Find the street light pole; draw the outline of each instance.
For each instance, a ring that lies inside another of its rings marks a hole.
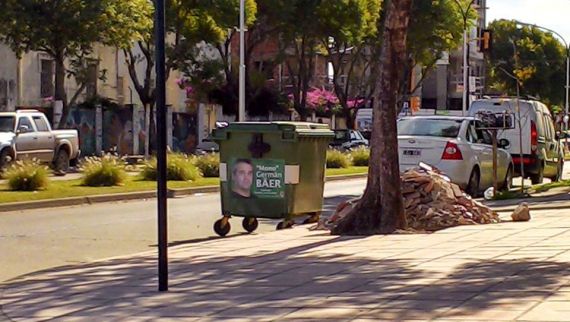
[[[469,68],[468,59],[467,34],[467,30],[468,29],[464,28],[463,37],[463,88],[462,111],[462,116],[465,116],[467,111],[468,88],[468,80]]]
[[[566,91],[566,99],[564,105],[564,116],[568,116],[568,91],[570,88],[570,46],[569,48],[567,44],[566,47],[566,87],[565,85]],[[564,127],[565,130],[568,131],[568,123],[567,118],[565,118]],[[566,134],[564,134],[564,137],[566,137]]]
[[[167,251],[168,247],[167,228],[167,168],[167,139],[166,104],[166,85],[165,56],[165,0],[155,0],[155,31],[156,79],[157,135],[157,193],[158,227],[158,273],[159,291],[168,291],[168,260]]]
[[[245,0],[240,0],[240,26],[239,30],[240,34],[240,52],[239,75],[239,100],[238,119],[241,123],[245,121],[245,74],[246,70],[245,61]]]
[[[466,8],[464,8],[459,0],[455,0],[455,2],[460,9],[463,20],[463,87],[462,110],[462,115],[465,116],[467,112],[469,99],[468,94],[469,69],[468,54],[468,29],[467,23],[468,15],[469,11],[475,0],[471,0]]]
[[[546,27],[541,26],[534,24],[527,23],[516,20],[513,20],[516,24],[533,28],[541,29],[556,35],[563,43],[565,47],[566,51],[566,74],[565,97],[565,109],[564,126],[565,130],[568,130],[568,126],[569,104],[569,100],[570,78],[570,48],[568,43],[562,35],[555,31]]]

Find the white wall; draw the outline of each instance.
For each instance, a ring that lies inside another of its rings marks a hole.
[[[13,110],[16,104],[17,98],[17,59],[8,46],[0,43],[0,56],[2,60],[0,64],[0,110]]]

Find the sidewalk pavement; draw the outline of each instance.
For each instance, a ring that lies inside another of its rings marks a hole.
[[[391,320],[480,321],[570,321],[570,215],[562,211],[534,212],[531,222],[456,227],[431,234],[408,234],[362,237],[346,237],[330,236],[326,231],[310,231],[304,226],[282,231],[218,239],[170,248],[170,292],[157,292],[156,253],[151,252],[75,266],[62,267],[32,274],[1,284],[1,317],[13,321],[193,321],[242,321],[299,320],[368,321]]]

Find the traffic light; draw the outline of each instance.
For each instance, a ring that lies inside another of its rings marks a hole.
[[[487,29],[483,30],[482,30],[480,42],[480,51],[484,53],[491,52],[492,48],[492,31]]]

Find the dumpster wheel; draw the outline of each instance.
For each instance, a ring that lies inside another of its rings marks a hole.
[[[321,212],[313,212],[315,213],[311,213],[310,216],[303,221],[303,224],[309,224],[316,223],[318,222],[320,218]]]
[[[259,224],[257,218],[253,217],[245,217],[242,222],[242,226],[248,233],[252,233],[253,232],[257,229]]]
[[[292,221],[283,221],[279,223],[278,224],[276,228],[278,230],[280,230],[292,228],[292,227],[294,224],[294,222]]]
[[[229,222],[229,217],[224,216],[224,217],[216,221],[214,225],[214,230],[218,235],[222,237],[226,236],[229,232],[231,228],[231,226]]]

